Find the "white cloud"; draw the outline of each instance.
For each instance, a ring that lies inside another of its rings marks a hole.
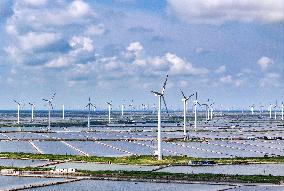
[[[238,87],[242,85],[244,82],[243,80],[238,79],[234,79],[233,76],[229,75],[225,76],[224,76],[219,79],[220,82],[224,84],[232,84]]]
[[[143,47],[140,42],[133,42],[131,43],[130,43],[128,47],[125,49],[129,52],[127,53],[134,54],[136,57],[139,56],[143,49]]]
[[[226,67],[227,66],[223,65],[221,66],[215,70],[215,72],[220,74],[225,72],[226,71]]]
[[[56,41],[60,39],[60,35],[55,33],[40,33],[30,32],[25,35],[17,37],[19,38],[19,42],[21,46],[24,50],[30,50],[36,48],[40,48],[55,42]]]
[[[259,66],[260,66],[263,71],[267,69],[269,65],[273,64],[275,62],[273,60],[267,57],[264,56],[260,58],[257,62]]]
[[[90,52],[94,50],[93,42],[92,39],[88,38],[89,37],[79,36],[73,36],[71,40],[69,41],[69,45],[73,48],[79,50],[87,51]]]
[[[265,75],[260,81],[260,87],[269,87],[273,86],[274,87],[278,87],[280,84],[279,85],[280,75],[276,73],[269,73]]]
[[[86,35],[91,35],[89,36],[97,35],[101,35],[105,33],[106,32],[105,28],[103,24],[97,24],[99,25],[94,25],[88,26],[88,27],[85,32]]]
[[[267,23],[280,22],[284,20],[284,13],[283,9],[284,5],[284,1],[282,0],[223,0],[168,0],[169,10],[174,12],[179,18],[188,22],[219,24],[229,21],[252,22],[260,22]]]
[[[46,4],[47,0],[22,0],[24,3],[32,6],[41,6]]]
[[[45,64],[45,67],[48,68],[60,68],[67,67],[69,66],[71,62],[70,58],[66,57],[67,56],[63,56],[52,60]]]
[[[81,0],[76,0],[74,1],[69,5],[67,9],[70,15],[74,16],[75,17],[81,17],[88,14],[90,12],[90,8],[88,4]]]
[[[187,62],[174,54],[170,53],[168,53],[165,55],[165,59],[170,63],[170,73],[175,75],[182,74],[200,75],[203,75],[208,73],[209,71],[205,68],[195,68],[191,63]]]

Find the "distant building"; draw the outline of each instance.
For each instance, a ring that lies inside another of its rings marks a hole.
[[[21,173],[19,171],[15,171],[15,169],[2,169],[1,172],[2,175],[18,175]]]
[[[72,168],[65,168],[67,169],[63,168],[62,169],[60,168],[56,168],[53,170],[51,170],[51,172],[56,173],[75,173],[76,171],[76,169]]]

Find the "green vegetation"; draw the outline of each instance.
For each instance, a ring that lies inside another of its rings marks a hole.
[[[260,175],[236,175],[214,174],[194,174],[172,173],[163,172],[141,171],[95,171],[79,170],[77,175],[86,176],[90,176],[100,178],[115,178],[123,180],[133,179],[140,180],[153,180],[160,181],[158,180],[169,181],[195,181],[216,182],[223,182],[246,183],[264,183],[281,184],[284,180],[284,176]],[[13,169],[16,171],[20,171],[22,172],[26,171],[43,172],[52,170],[52,168],[25,167],[24,168],[6,167],[0,166],[0,170],[5,169]]]
[[[161,172],[139,171],[78,171],[85,175],[89,175],[97,177],[111,177],[127,179],[141,179],[146,180],[144,179],[167,180],[192,181],[196,181],[217,182],[225,182],[246,183],[268,183],[279,184],[284,181],[284,176],[258,175],[236,175],[214,174],[194,174],[172,173]]]
[[[214,161],[218,164],[239,164],[260,163],[284,163],[284,156],[270,157],[261,157],[239,158],[197,158],[182,156],[167,156],[163,158],[160,162],[156,157],[147,155],[139,156],[115,157],[105,157],[89,156],[67,155],[62,155],[42,154],[20,153],[0,153],[0,157],[7,158],[19,159],[23,158],[34,159],[45,159],[53,161],[60,161],[69,160],[73,161],[96,162],[105,163],[124,164],[128,164],[151,165],[187,165],[189,161],[193,160],[196,161],[202,161],[207,160]]]

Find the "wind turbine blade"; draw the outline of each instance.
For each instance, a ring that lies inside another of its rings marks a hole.
[[[50,100],[45,99],[41,99],[44,101],[48,102]]]
[[[192,94],[188,97],[188,99],[195,95],[194,93]]]
[[[22,105],[20,103],[15,100],[12,100],[19,105]]]
[[[166,79],[163,85],[162,94],[164,94],[165,89],[168,78],[168,74],[166,77]]]
[[[165,100],[164,97],[165,96],[161,96],[163,100],[163,102],[165,106],[167,113],[168,113],[167,105]]]
[[[182,96],[185,98],[183,99],[187,99],[185,95],[181,89]]]
[[[53,100],[56,94],[55,92],[50,100],[51,102]]]

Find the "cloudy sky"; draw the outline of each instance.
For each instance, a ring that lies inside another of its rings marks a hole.
[[[247,107],[251,104],[265,104],[274,103],[276,99],[280,102],[284,101],[284,0],[278,0],[120,0],[13,0],[0,0],[0,109],[15,108],[12,98],[24,102],[35,101],[41,108],[44,104],[40,99],[50,97],[53,92],[57,92],[55,103],[58,108],[63,103],[68,108],[82,108],[90,95],[95,103],[101,107],[106,107],[105,102],[111,100],[117,105],[123,102],[129,103],[133,98],[137,105],[142,103],[152,104],[157,101],[149,90],[160,90],[166,74],[170,74],[166,91],[166,99],[169,106],[182,107],[180,89],[189,94],[198,91],[201,103],[209,97],[217,105]]]

